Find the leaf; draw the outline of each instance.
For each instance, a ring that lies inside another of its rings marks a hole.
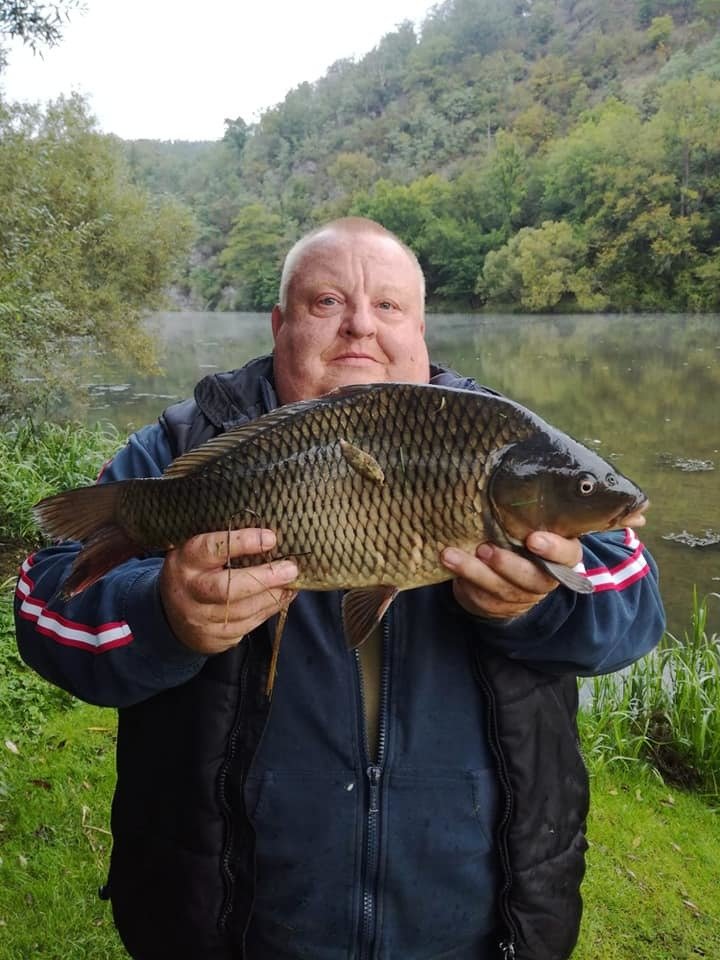
[[[8,739],[9,740],[5,740],[5,746],[7,750],[14,754],[19,755],[19,749],[16,744],[12,741]]]
[[[642,842],[642,838],[639,836],[635,836],[632,841],[632,847],[636,849],[640,846]]]
[[[701,916],[701,912],[698,906],[691,901],[686,899],[682,900],[683,905],[691,911],[696,918],[698,918]]]
[[[30,783],[35,786],[49,791],[52,787],[51,783],[47,780],[42,778],[34,778],[29,780]]]

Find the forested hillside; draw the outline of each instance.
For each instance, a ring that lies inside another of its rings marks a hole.
[[[136,142],[125,144],[133,177],[151,190],[181,197],[192,209],[200,226],[183,294],[198,306],[234,308],[266,307],[274,302],[281,259],[289,244],[309,228],[329,218],[350,213],[375,217],[415,248],[426,273],[430,301],[459,304],[513,304],[522,309],[720,310],[720,0],[449,0],[434,7],[419,29],[403,23],[359,61],[340,60],[321,78],[301,84],[251,126],[239,118],[227,121],[224,141],[206,144]]]

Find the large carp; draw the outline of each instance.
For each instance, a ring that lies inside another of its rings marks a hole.
[[[174,461],[159,479],[133,479],[72,490],[41,501],[34,509],[39,525],[49,536],[81,540],[83,545],[63,589],[68,597],[84,589],[113,567],[129,558],[174,547],[196,534],[242,527],[267,527],[277,532],[277,547],[268,554],[246,559],[248,565],[283,557],[295,559],[300,574],[290,587],[313,590],[347,589],[344,610],[349,645],[362,643],[399,591],[450,579],[452,575],[440,562],[440,552],[448,545],[472,552],[484,540],[524,553],[571,589],[591,593],[592,585],[581,573],[525,553],[524,539],[532,530],[547,530],[569,537],[615,528],[647,502],[641,490],[603,459],[516,402],[488,393],[419,384],[382,383],[342,388],[316,400],[295,402],[221,435]]]

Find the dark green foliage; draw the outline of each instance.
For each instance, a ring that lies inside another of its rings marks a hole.
[[[359,61],[339,60],[316,82],[303,82],[254,124],[228,119],[222,143],[199,146],[191,164],[188,145],[155,145],[152,169],[137,160],[149,146],[131,144],[136,178],[154,188],[172,192],[193,207],[201,232],[185,288],[200,306],[265,307],[272,302],[283,246],[322,221],[351,213],[374,217],[398,233],[416,252],[426,272],[430,300],[471,303],[510,296],[511,302],[586,309],[716,309],[720,252],[720,211],[717,207],[720,68],[720,0],[447,0],[433,7],[419,29],[404,22]],[[518,281],[547,270],[558,282],[541,293]],[[485,257],[515,239],[514,245],[484,276]],[[531,250],[534,266],[516,270],[511,263]],[[513,274],[500,280],[500,262]]]

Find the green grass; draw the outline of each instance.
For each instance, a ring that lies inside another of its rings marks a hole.
[[[91,428],[78,424],[59,424],[47,422],[37,425],[29,421],[14,426],[5,432],[0,432],[0,462],[4,466],[0,486],[0,541],[33,544],[38,543],[38,534],[32,515],[32,505],[44,497],[64,489],[93,483],[102,464],[119,447],[121,440],[118,432],[111,424],[101,424]]]
[[[83,705],[55,714],[39,738],[16,737],[16,754],[0,742],[5,772],[0,801],[0,956],[5,960],[26,960],[37,957],[59,960],[114,960],[126,957],[113,926],[109,907],[96,896],[99,886],[105,881],[110,847],[108,830],[109,804],[114,778],[114,736],[115,720],[113,712]]]
[[[580,940],[572,960],[695,960],[699,957],[720,959],[720,894],[717,887],[720,868],[720,815],[694,794],[665,786],[655,776],[634,766],[626,770],[600,766],[592,775],[592,801],[589,829],[588,869],[584,886],[585,910]]]

